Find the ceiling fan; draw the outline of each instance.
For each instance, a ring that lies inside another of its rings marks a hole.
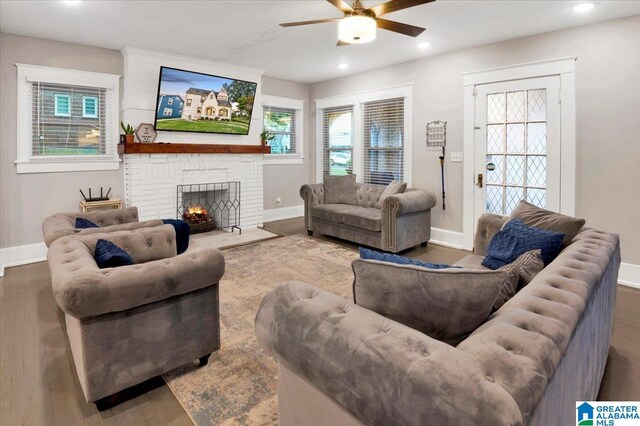
[[[335,22],[339,22],[338,46],[349,44],[357,44],[366,43],[374,40],[376,36],[376,29],[379,28],[410,36],[416,37],[426,29],[424,28],[380,18],[382,15],[435,1],[436,0],[391,0],[373,7],[365,8],[360,0],[356,0],[350,7],[344,0],[326,0],[344,13],[344,17],[297,22],[281,23],[281,27],[286,27]]]

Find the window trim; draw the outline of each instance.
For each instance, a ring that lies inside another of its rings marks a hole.
[[[54,116],[59,117],[70,117],[71,113],[71,96],[68,94],[59,93],[55,93],[54,96]],[[68,103],[68,109],[66,113],[63,113],[59,111],[58,106],[58,99],[60,99],[61,98],[66,98]]]
[[[316,112],[316,171],[315,175],[316,183],[322,183],[324,179],[323,156],[323,118],[322,109],[348,105],[353,105],[354,110],[353,149],[353,171],[357,176],[359,183],[363,177],[364,165],[363,153],[364,149],[363,128],[363,103],[401,97],[405,98],[404,107],[404,179],[410,188],[412,184],[412,148],[413,114],[412,110],[413,104],[413,82],[406,84],[382,88],[315,100]]]
[[[264,109],[266,106],[283,108],[288,109],[292,109],[296,111],[296,152],[288,154],[264,154],[264,162],[266,165],[279,164],[304,164],[304,105],[305,101],[300,99],[282,97],[266,95],[261,95],[261,112],[262,128],[264,125]]]
[[[98,118],[99,102],[99,98],[95,96],[84,96],[83,95],[82,100],[83,118]],[[86,99],[90,99],[94,100],[95,104],[95,113],[91,115],[87,114],[86,109]]]
[[[17,154],[15,162],[17,173],[40,173],[103,170],[118,170],[120,165],[120,159],[116,149],[119,139],[119,97],[120,75],[92,72],[16,63],[17,71]],[[109,94],[106,107],[109,126],[105,128],[105,141],[109,154],[89,156],[69,156],[35,157],[31,155],[32,108],[30,96],[30,87],[33,82],[38,82],[79,86],[99,87],[106,89]]]

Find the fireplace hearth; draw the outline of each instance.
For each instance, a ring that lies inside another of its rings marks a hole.
[[[219,229],[229,230],[233,232],[236,228],[241,234],[240,221],[240,181],[224,182],[184,185],[177,185],[177,218],[189,223],[192,234]]]

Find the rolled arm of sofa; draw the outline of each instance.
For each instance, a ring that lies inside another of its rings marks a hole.
[[[335,295],[300,282],[288,282],[280,285],[265,297],[257,314],[255,326],[257,338],[264,349],[366,424],[377,425],[413,425],[436,424],[476,425],[481,424],[504,425],[523,425],[523,417],[513,398],[501,387],[488,380],[478,362],[466,353],[361,307],[354,305]]]
[[[305,228],[308,230],[313,230],[313,225],[311,216],[310,212],[310,208],[313,206],[324,203],[324,186],[323,182],[318,184],[306,184],[301,186],[300,191],[300,195],[304,202],[304,208]]]
[[[385,199],[382,205],[382,214],[384,215],[393,211],[396,215],[400,215],[412,213],[429,210],[434,207],[437,201],[435,194],[433,192],[424,190],[411,190],[406,192],[392,195]]]
[[[90,248],[78,239],[73,237],[64,237],[54,243],[49,251],[48,258],[51,271],[53,292],[57,303],[63,311],[77,318],[92,317],[111,312],[117,312],[187,293],[218,283],[224,273],[225,267],[224,258],[220,251],[214,248],[206,248],[186,252],[178,256],[133,265],[114,268],[99,269],[94,260]]]

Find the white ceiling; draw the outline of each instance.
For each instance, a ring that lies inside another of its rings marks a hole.
[[[368,44],[337,47],[337,22],[300,27],[282,28],[277,23],[341,16],[340,11],[324,0],[284,1],[108,1],[85,0],[74,4],[62,1],[2,1],[0,5],[0,31],[10,33],[116,49],[128,46],[212,60],[265,70],[267,75],[304,82],[313,82],[411,60],[423,56],[632,15],[640,14],[640,1],[594,1],[595,8],[584,14],[575,13],[572,8],[581,1],[476,1],[442,0],[386,15],[385,18],[425,27],[426,31],[416,39],[380,30],[375,41]],[[432,47],[423,51],[416,47],[418,41],[429,41]],[[367,8],[382,1],[363,1]],[[337,69],[339,63],[349,63],[349,69]]]

